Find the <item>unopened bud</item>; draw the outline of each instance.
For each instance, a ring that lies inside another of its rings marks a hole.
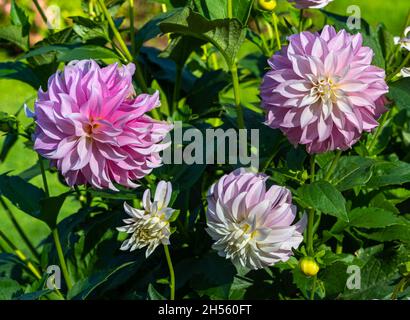
[[[299,265],[300,269],[305,275],[309,277],[314,276],[319,272],[319,266],[315,260],[313,258],[309,257],[305,257],[301,259]]]

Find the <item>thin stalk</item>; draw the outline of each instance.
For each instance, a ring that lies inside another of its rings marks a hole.
[[[307,242],[306,247],[307,245],[307,251],[309,256],[313,256],[313,245],[314,225],[315,211],[314,209],[310,209],[308,213],[307,235]],[[310,161],[311,170],[310,175],[310,182],[313,183],[315,179],[315,155],[312,155]]]
[[[41,275],[37,268],[32,264],[22,251],[18,249],[6,235],[0,230],[0,238],[12,249],[19,259],[25,263],[27,267],[31,272],[37,279],[41,279]]]
[[[60,240],[59,238],[58,229],[56,226],[52,232],[53,238],[57,252],[60,264],[66,284],[69,291],[72,287],[72,283],[70,278],[68,272],[67,266],[65,261],[63,252]],[[44,165],[41,157],[39,154],[39,159],[40,165],[43,181],[43,183],[46,195],[48,198],[50,195]]]
[[[383,114],[382,118],[381,118],[379,126],[377,128],[375,133],[372,138],[368,147],[369,152],[370,151],[373,150],[374,147],[377,141],[377,140],[381,133],[391,113],[391,111],[390,109],[387,113]]]
[[[255,23],[260,36],[262,41],[262,50],[264,55],[269,56],[271,55],[271,52],[267,44],[267,42],[261,28],[260,23],[258,18],[257,17]]]
[[[310,300],[314,300],[315,293],[316,289],[317,281],[317,275],[315,275],[313,281],[313,287],[311,293]]]
[[[65,261],[63,252],[61,244],[59,237],[58,229],[57,227],[52,231],[54,241],[56,246],[57,252],[64,278],[66,282],[67,288],[70,290],[72,288],[72,284],[71,279],[69,275],[67,266]]]
[[[301,9],[300,12],[299,26],[298,29],[300,33],[303,31],[303,27],[304,15],[304,9]]]
[[[171,114],[172,116],[173,112],[177,110],[181,86],[182,80],[183,67],[182,67],[179,65],[177,65],[176,69],[175,86],[174,84],[173,98],[172,103]]]
[[[231,19],[233,18],[233,13],[232,0],[228,0],[227,3],[227,8],[228,18]]]
[[[170,300],[175,300],[175,275],[173,266],[171,258],[168,247],[167,245],[163,245],[166,258],[169,270],[170,276],[170,285],[169,283],[170,289]]]
[[[386,82],[390,82],[395,76],[398,73],[410,62],[410,51],[403,61],[397,69],[393,72],[386,78]]]
[[[237,117],[238,129],[244,129],[245,127],[243,111],[241,104],[240,94],[239,81],[237,68],[236,63],[233,63],[233,64],[230,69],[232,77],[234,94],[235,101],[235,105],[237,110]]]
[[[114,37],[117,41],[128,62],[134,62],[136,70],[136,74],[137,80],[143,91],[146,92],[148,88],[144,78],[142,74],[141,68],[137,60],[133,58],[133,57],[115,25],[115,24],[103,0],[97,0],[102,10],[113,33]]]
[[[282,46],[281,44],[279,32],[278,27],[278,18],[274,12],[272,15],[272,19],[275,32],[276,40],[278,48],[278,50],[281,50]]]
[[[129,0],[129,10],[130,28],[131,47],[131,53],[132,57],[134,57],[136,52],[135,32],[134,19],[134,0]]]
[[[324,179],[326,181],[328,181],[330,178],[335,169],[338,162],[341,156],[342,152],[341,150],[338,150],[334,158],[333,159],[328,171],[327,171],[325,176]]]
[[[0,203],[3,208],[8,215],[14,226],[17,231],[34,257],[39,261],[40,257],[37,251],[24,231],[16,219],[13,213],[9,207],[7,205],[1,196],[0,197]]]
[[[48,26],[48,20],[44,12],[39,4],[37,0],[33,0],[34,4],[36,7],[36,8],[39,12],[42,19],[47,26]]]

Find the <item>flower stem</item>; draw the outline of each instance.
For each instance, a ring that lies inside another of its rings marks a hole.
[[[24,262],[33,275],[38,279],[41,279],[41,275],[37,268],[34,266],[24,254],[23,252],[19,250],[5,234],[0,230],[0,239],[4,239],[2,240],[13,250],[20,260]]]
[[[68,272],[67,266],[65,261],[63,252],[60,240],[59,238],[58,229],[56,226],[52,232],[53,238],[57,252],[60,264],[67,287],[70,290],[72,287],[72,283],[70,278]],[[50,197],[49,189],[47,181],[46,174],[44,166],[42,157],[39,155],[39,159],[44,188],[47,197]]]
[[[136,70],[136,77],[139,84],[141,88],[146,93],[148,88],[142,73],[141,68],[137,60],[134,59],[116,27],[114,22],[103,0],[97,0],[102,10],[113,33],[114,37],[117,41],[128,62],[134,62]]]
[[[136,52],[135,33],[134,18],[134,0],[129,0],[129,10],[130,28],[131,47],[131,53],[132,57],[134,57]]]
[[[311,293],[310,300],[314,300],[316,288],[317,282],[317,275],[315,275],[313,279],[313,287]]]
[[[40,257],[37,251],[32,243],[18,222],[15,217],[13,213],[6,203],[3,199],[4,198],[0,197],[0,203],[1,205],[8,215],[14,226],[17,231],[34,257],[39,261]]]
[[[299,32],[300,34],[303,30],[304,13],[304,9],[301,9],[300,12],[299,27],[298,26]]]
[[[170,285],[170,300],[175,300],[175,275],[173,266],[171,258],[168,247],[168,245],[163,245],[166,258],[169,269],[170,275],[170,282],[169,287]]]
[[[381,118],[380,123],[375,132],[368,146],[368,151],[372,151],[375,146],[376,143],[378,138],[383,130],[386,123],[390,116],[391,112],[391,110],[390,109],[387,113],[383,114],[383,115]]]
[[[64,278],[66,282],[67,288],[70,290],[72,287],[72,283],[69,275],[62,248],[61,243],[59,237],[58,229],[56,226],[52,232],[57,252]]]
[[[307,235],[306,244],[307,248],[307,252],[309,256],[313,256],[313,247],[314,223],[315,211],[314,209],[310,209],[308,213]],[[313,183],[315,179],[315,155],[312,155],[310,159],[310,171],[311,169],[310,176],[310,183]]]
[[[241,104],[240,94],[239,81],[237,68],[236,63],[233,63],[233,64],[230,69],[232,77],[233,87],[234,92],[235,104],[237,111],[237,117],[238,129],[244,129],[245,127],[243,111]]]
[[[390,82],[395,76],[398,73],[405,67],[410,60],[410,51],[403,61],[397,69],[393,72],[386,78],[386,82]]]
[[[232,0],[228,0],[227,3],[227,10],[228,18],[231,19],[233,18],[233,13]]]
[[[328,171],[327,171],[325,176],[324,179],[326,181],[328,181],[330,178],[335,169],[338,162],[341,156],[342,152],[341,150],[338,150],[334,158],[333,159]]]
[[[272,13],[272,19],[275,32],[276,40],[278,48],[278,50],[281,50],[282,46],[281,44],[280,37],[278,29],[278,18],[275,13]]]
[[[175,112],[177,110],[181,86],[182,79],[183,67],[177,64],[176,70],[176,74],[174,88],[172,100],[171,113],[171,117],[174,111]]]
[[[48,26],[48,20],[44,12],[39,4],[37,0],[33,0],[34,4],[39,12],[42,19],[47,26]]]

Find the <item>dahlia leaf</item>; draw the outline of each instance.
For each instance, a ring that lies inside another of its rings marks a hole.
[[[245,38],[246,33],[240,21],[236,19],[220,19],[211,21],[188,8],[184,8],[180,10],[176,10],[174,14],[160,23],[160,28],[163,33],[176,33],[195,37],[212,43],[221,53],[229,66],[233,64],[238,51]]]
[[[196,6],[201,14],[207,18],[207,19],[212,20],[228,18],[227,7],[227,0],[194,0]],[[235,4],[232,9],[232,16],[242,22],[245,26],[249,17],[251,8],[252,8],[253,0],[235,0]]]
[[[409,109],[410,111],[410,90],[409,92],[410,84],[410,78],[403,78],[399,80],[390,84],[390,88],[389,95],[395,102],[400,109]]]
[[[392,212],[380,208],[364,207],[362,208],[356,208],[349,212],[349,225],[351,226],[363,228],[380,228],[400,224],[401,220]]]
[[[298,189],[297,193],[302,202],[308,206],[319,211],[323,212],[325,214],[329,214],[341,219],[344,221],[350,221],[346,211],[346,201],[341,193],[333,186],[329,183],[325,181],[318,181],[311,184],[305,185]]]

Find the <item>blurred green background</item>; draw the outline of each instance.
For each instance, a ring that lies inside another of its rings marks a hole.
[[[397,0],[393,1],[381,0],[334,0],[325,10],[347,16],[347,8],[352,5],[356,5],[360,8],[362,17],[374,26],[380,22],[384,23],[393,35],[400,35],[404,29],[404,23],[410,7],[410,0]],[[12,80],[0,80],[0,110],[13,114],[26,102],[32,109],[36,93],[33,88],[23,83]],[[21,139],[9,154],[5,162],[0,164],[0,173],[11,171],[17,174],[37,163],[37,155],[31,150],[25,148]],[[26,232],[36,245],[47,235],[48,229],[43,223],[27,216],[11,205],[9,206]],[[147,0],[138,0],[135,5],[136,27],[140,27],[153,16],[161,12],[161,5]],[[25,0],[17,0],[18,4],[26,9],[33,26],[32,44],[40,40],[44,31],[44,26],[31,1]],[[52,4],[60,6],[66,24],[70,20],[66,17],[81,14],[81,0],[64,1],[60,0],[43,1],[39,1],[43,8]],[[26,252],[28,250],[15,231],[11,222],[4,210],[0,207],[0,229],[15,243]],[[51,188],[51,194],[56,195],[68,189],[58,182],[55,174],[49,174],[48,178]],[[7,23],[10,5],[10,0],[0,0],[0,23]],[[73,200],[67,200],[63,208],[61,218],[73,212],[79,208],[79,203]],[[0,62],[15,59],[9,47],[7,50],[0,45]],[[22,111],[18,118],[24,123],[29,123]],[[31,182],[37,185],[42,186],[40,177],[36,177]],[[125,4],[121,10],[127,10]],[[0,137],[0,145],[4,139]]]

